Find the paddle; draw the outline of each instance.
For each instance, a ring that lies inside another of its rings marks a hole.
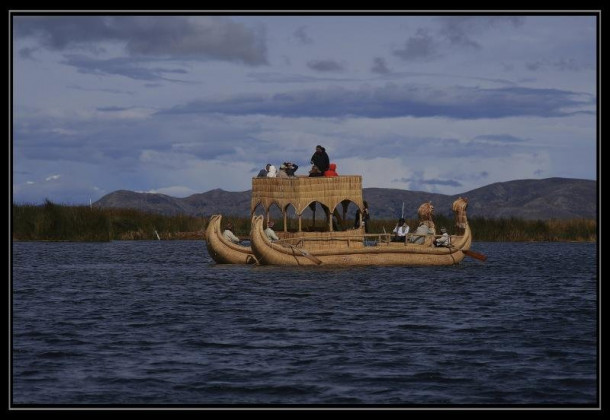
[[[466,255],[467,255],[471,257],[482,261],[486,261],[488,257],[483,254],[479,253],[469,250],[459,249]],[[457,249],[454,245],[449,245],[450,248],[458,250]]]
[[[487,256],[484,255],[470,250],[462,250],[464,249],[460,250],[466,255],[470,256],[471,257],[482,261],[486,261],[487,260]]]
[[[299,251],[303,256],[309,259],[318,265],[322,264],[322,261],[319,259],[313,256],[306,251],[295,247],[292,245],[288,244],[288,246],[295,250]]]

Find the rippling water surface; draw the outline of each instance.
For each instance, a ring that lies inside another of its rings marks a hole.
[[[597,405],[597,268],[596,245],[579,243],[475,243],[472,248],[489,256],[485,264],[467,257],[458,267],[293,268],[215,265],[201,241],[119,241],[107,243],[13,243],[12,274],[12,403],[16,405],[190,405],[371,405],[408,406],[421,405],[510,406],[514,405],[587,406]]]

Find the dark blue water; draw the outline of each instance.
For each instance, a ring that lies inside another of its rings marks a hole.
[[[598,404],[597,337],[597,261],[595,244],[571,243],[475,243],[473,249],[490,257],[485,263],[467,257],[459,266],[435,268],[376,267],[335,269],[319,267],[303,269],[213,264],[202,241],[120,241],[108,243],[13,243],[12,264],[12,402],[15,406],[32,404],[45,405],[167,404],[212,406],[217,404],[376,405],[407,406],[420,405],[509,406],[516,405],[573,406]]]

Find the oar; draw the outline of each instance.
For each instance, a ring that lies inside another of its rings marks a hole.
[[[479,253],[469,250],[462,250],[464,249],[460,250],[466,255],[470,256],[471,257],[482,261],[486,261],[487,260],[487,256],[483,255],[484,254]]]
[[[486,261],[488,257],[483,254],[479,253],[469,250],[459,249],[461,251],[466,255],[470,256],[471,257],[482,261]],[[458,250],[455,246],[451,245],[449,245],[450,248]]]
[[[293,245],[287,244],[294,250],[292,251],[297,250],[305,257],[309,259],[318,265],[322,264],[322,261],[314,256],[313,256],[306,251],[295,247]]]

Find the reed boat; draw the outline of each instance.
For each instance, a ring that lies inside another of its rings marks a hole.
[[[372,265],[399,266],[442,266],[458,264],[468,255],[482,260],[486,257],[468,250],[473,240],[466,216],[467,199],[461,197],[454,202],[452,208],[455,214],[455,234],[451,236],[451,247],[436,247],[433,243],[436,236],[434,223],[432,219],[433,207],[430,202],[422,204],[418,212],[420,222],[429,227],[431,234],[423,235],[409,234],[403,242],[393,242],[389,233],[366,234],[362,222],[362,213],[365,206],[362,194],[362,177],[358,175],[344,175],[332,177],[313,177],[301,176],[285,178],[252,178],[251,216],[251,248],[234,244],[222,238],[219,215],[212,217],[208,227],[208,249],[215,261],[222,263],[253,263],[265,265],[299,266],[311,265],[368,266]],[[264,231],[265,224],[269,222],[269,210],[274,205],[280,209],[283,217],[283,232],[277,232],[280,240],[270,241]],[[317,203],[322,206],[326,220],[325,225],[320,229],[305,228],[304,212],[309,208],[313,210],[313,224],[315,228],[315,211]],[[346,213],[349,205],[355,205],[360,222],[356,228],[345,228]],[[287,214],[291,206],[298,220],[292,230],[288,231]],[[334,219],[340,219],[344,228],[338,231],[334,225]],[[265,215],[255,215],[255,210],[262,207]],[[410,241],[419,238],[416,244]]]
[[[209,254],[216,263],[223,264],[252,264],[257,262],[250,246],[246,246],[234,243],[224,238],[221,223],[222,219],[222,215],[213,215],[210,219],[206,231],[206,246]]]
[[[432,234],[421,237],[422,244],[410,242],[410,238],[414,238],[415,234],[408,235],[404,242],[392,242],[390,234],[366,234],[362,227],[335,232],[331,217],[343,207],[343,219],[345,219],[345,209],[349,203],[355,204],[362,214],[364,203],[362,196],[362,177],[354,175],[332,177],[309,177],[253,179],[252,210],[261,203],[266,210],[274,203],[282,210],[286,230],[286,209],[290,206],[294,207],[298,220],[298,232],[284,232],[284,236],[278,241],[270,241],[264,233],[265,217],[252,213],[251,238],[252,250],[259,264],[291,266],[310,265],[360,265],[441,266],[461,263],[472,242],[471,232],[466,216],[467,199],[461,197],[454,202],[452,208],[456,217],[456,235],[451,235],[451,247],[435,247],[433,243],[437,235]],[[317,232],[302,231],[303,223],[301,219],[303,211],[314,202],[320,203],[325,210],[327,225],[325,231]],[[418,212],[420,221],[428,226],[434,234],[434,223],[432,219],[433,206],[429,203],[423,203]]]
[[[424,244],[416,244],[408,241],[409,234],[405,242],[391,242],[388,234],[381,234],[365,235],[370,239],[365,242],[365,237],[351,232],[316,232],[314,237],[308,231],[297,237],[272,242],[265,235],[263,229],[263,216],[255,216],[252,220],[251,242],[252,250],[260,264],[269,265],[297,266],[308,265],[336,265],[363,266],[370,265],[397,266],[438,266],[458,264],[463,260],[472,240],[470,228],[466,227],[464,234],[459,236],[451,235],[451,247],[435,247],[432,242],[436,236],[430,235],[424,240]]]

